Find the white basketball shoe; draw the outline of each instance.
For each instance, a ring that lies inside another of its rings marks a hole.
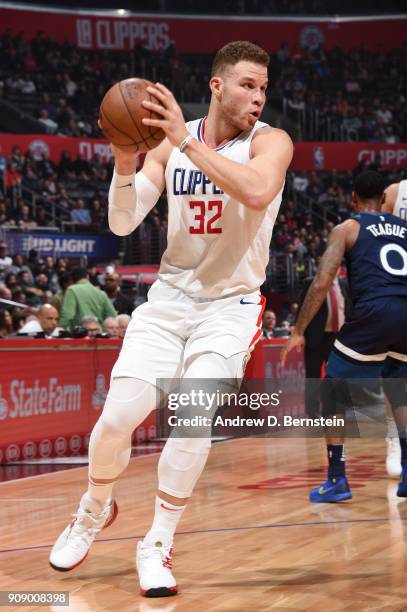
[[[137,546],[136,564],[139,577],[141,594],[147,597],[165,597],[177,594],[177,586],[176,581],[172,573],[172,544],[168,534],[164,531],[157,531],[151,536],[148,534],[143,542],[139,542]]]
[[[391,478],[399,478],[401,474],[401,453],[400,442],[397,437],[389,437],[391,438],[386,438],[387,448],[386,467],[388,476]]]
[[[84,561],[97,534],[103,529],[111,525],[116,518],[118,513],[118,508],[115,501],[109,500],[104,507],[95,500],[90,500],[85,492],[82,498],[77,512],[73,515],[74,519],[65,529],[60,535],[56,541],[50,553],[49,562],[54,569],[60,571],[68,571],[73,569]]]

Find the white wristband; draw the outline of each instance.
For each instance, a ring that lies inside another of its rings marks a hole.
[[[189,143],[193,138],[194,137],[190,134],[188,134],[180,144],[179,147],[179,151],[182,153],[188,145]]]

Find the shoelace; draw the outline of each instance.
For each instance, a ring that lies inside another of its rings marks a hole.
[[[160,548],[153,546],[143,546],[141,549],[141,557],[144,559],[153,561],[157,560],[161,562],[163,566],[169,569],[172,569],[172,549],[168,548]]]
[[[72,515],[74,519],[70,535],[78,536],[87,543],[87,537],[95,537],[100,532],[106,522],[101,519],[106,519],[111,510],[110,505],[100,514],[95,516],[91,513],[86,512],[80,508],[77,512]],[[85,524],[88,520],[90,524]],[[100,527],[97,523],[101,523]]]

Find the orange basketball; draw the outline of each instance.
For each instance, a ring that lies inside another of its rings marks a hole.
[[[161,129],[144,125],[141,120],[145,118],[161,118],[156,114],[142,107],[141,101],[148,100],[157,103],[156,99],[147,92],[146,87],[154,85],[150,81],[136,78],[130,78],[121,81],[112,86],[105,95],[100,106],[100,124],[104,133],[109,141],[121,149],[130,152],[145,153],[157,146],[165,138],[165,134]]]

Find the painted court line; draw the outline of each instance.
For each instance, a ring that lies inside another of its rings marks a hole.
[[[380,518],[357,519],[307,522],[297,523],[281,523],[265,525],[218,528],[180,532],[175,532],[177,536],[228,532],[245,531],[260,529],[270,529],[296,527],[321,526],[330,525],[349,524],[372,523],[402,521],[406,521],[407,517],[401,517],[393,518],[384,517]],[[54,544],[44,544],[27,547],[0,549],[0,553],[21,552],[46,548],[51,548]],[[140,539],[144,538],[144,535],[127,536],[114,538],[107,538],[95,540],[95,543],[102,543],[118,541],[124,541]]]

